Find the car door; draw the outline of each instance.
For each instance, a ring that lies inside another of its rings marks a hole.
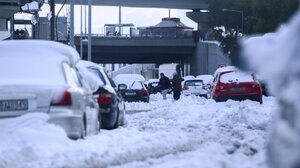
[[[99,108],[98,104],[93,95],[93,93],[90,87],[88,86],[80,75],[80,74],[77,69],[71,68],[70,72],[71,72],[72,77],[77,87],[81,88],[83,90],[84,104],[85,108],[84,106],[86,117],[86,130],[88,135],[97,133],[97,132],[100,128],[100,124],[98,120],[99,112]]]

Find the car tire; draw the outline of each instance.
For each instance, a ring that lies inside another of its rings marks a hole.
[[[98,125],[99,129],[98,127],[98,132],[102,131],[101,130],[102,127],[103,129],[102,120],[101,114],[99,111],[98,116]]]
[[[117,114],[117,115],[115,123],[113,129],[118,128],[119,124],[119,121],[120,111],[118,107]]]
[[[86,118],[86,114],[84,114],[82,118],[83,118],[82,126],[81,139],[84,139],[87,135],[87,125]]]
[[[263,101],[261,96],[258,100],[259,103],[262,104],[263,104]]]

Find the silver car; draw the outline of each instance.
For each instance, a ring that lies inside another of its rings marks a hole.
[[[96,133],[99,131],[98,112],[98,106],[92,95],[92,92],[86,89],[82,84],[75,66],[80,59],[78,53],[72,48],[66,45],[59,43],[47,41],[31,40],[22,40],[18,41],[0,41],[0,118],[15,117],[28,113],[37,112],[47,113],[50,117],[49,122],[56,124],[62,127],[70,138],[75,139],[82,137],[88,134]]]

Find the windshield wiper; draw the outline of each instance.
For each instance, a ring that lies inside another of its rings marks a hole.
[[[129,89],[131,89],[133,86],[135,82],[135,80],[130,87]]]

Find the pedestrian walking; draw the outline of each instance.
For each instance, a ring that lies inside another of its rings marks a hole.
[[[174,100],[179,100],[181,94],[182,88],[181,81],[182,81],[180,76],[175,72],[173,75],[172,84],[173,92],[173,96]]]
[[[164,101],[165,100],[167,99],[166,96],[169,91],[170,87],[171,89],[171,84],[169,78],[164,75],[164,73],[160,73],[160,79],[158,85],[158,86],[160,89],[163,96]]]

